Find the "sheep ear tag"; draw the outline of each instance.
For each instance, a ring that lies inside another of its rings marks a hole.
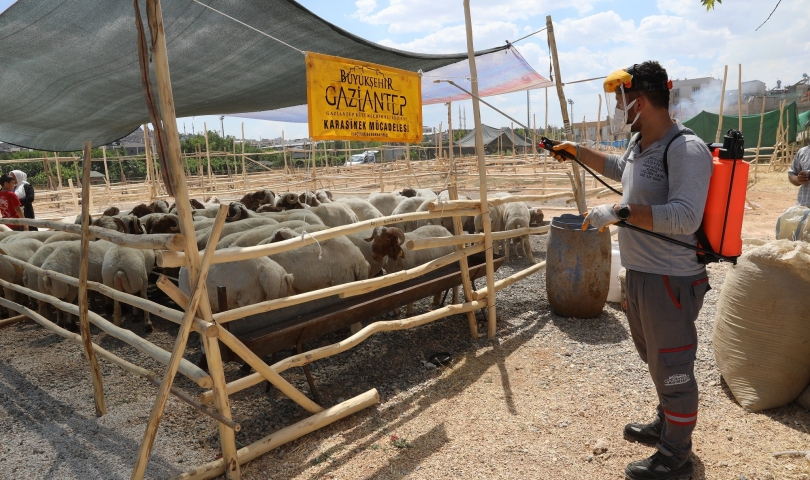
[[[403,258],[404,258],[404,250],[402,250],[400,249],[398,257]]]

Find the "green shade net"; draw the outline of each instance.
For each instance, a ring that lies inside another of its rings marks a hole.
[[[714,143],[720,117],[716,114],[703,111],[694,117],[684,122],[683,125],[693,130],[704,142]],[[780,120],[780,113],[778,109],[770,112],[765,112],[762,122],[762,132],[761,147],[773,147],[776,143],[776,137]],[[743,125],[742,132],[745,139],[745,148],[756,147],[759,135],[761,114],[743,116]],[[800,118],[797,115],[797,106],[795,102],[786,106],[782,116],[783,128],[788,128],[788,142],[795,142]],[[724,135],[728,129],[739,129],[739,117],[723,115],[722,131]]]
[[[798,116],[799,127],[801,128],[805,128],[810,127],[810,111],[805,111],[807,112],[800,113]]]
[[[74,0],[19,0],[0,16],[0,141],[35,149],[66,151],[82,149],[85,141],[100,145],[119,139],[149,121],[140,78],[134,10],[131,0],[106,1]],[[176,113],[178,117],[273,110],[307,103],[304,54],[256,32],[190,0],[162,0],[162,7]],[[357,37],[325,21],[291,0],[201,0],[206,4],[301,50],[349,58],[414,71],[428,71],[466,59],[466,54],[435,55],[411,53],[388,48]],[[140,1],[143,25],[147,26],[145,1]],[[476,54],[488,53],[508,48],[504,46]]]

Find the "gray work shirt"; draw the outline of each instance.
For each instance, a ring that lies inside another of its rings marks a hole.
[[[810,170],[810,146],[805,146],[798,151],[790,168],[788,171],[788,175],[797,176],[802,170]],[[810,181],[801,185],[798,192],[797,204],[800,205],[810,207]]]
[[[698,243],[695,233],[701,225],[713,166],[710,152],[706,144],[689,129],[676,122],[661,140],[650,145],[643,153],[640,149],[641,134],[635,134],[623,156],[608,155],[605,162],[604,175],[615,180],[621,180],[623,189],[622,204],[652,205],[653,231],[693,245]],[[698,262],[695,251],[628,229],[619,229],[619,240],[622,266],[630,270],[662,275],[684,276],[695,275],[704,271],[706,266]],[[663,153],[668,143],[679,131],[685,134],[670,145],[667,155],[669,176],[664,172]]]

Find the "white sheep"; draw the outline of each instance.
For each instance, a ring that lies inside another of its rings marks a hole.
[[[347,204],[356,215],[359,221],[363,221],[383,217],[384,215],[372,204],[368,201],[353,197],[345,197],[337,200],[335,202]]]
[[[491,232],[498,232],[503,230],[503,205],[497,205],[490,208],[490,213],[489,211]],[[474,217],[474,225],[475,233],[479,233],[483,232],[483,216],[479,214]],[[502,244],[502,241],[493,241],[494,253],[500,253]]]
[[[103,260],[102,269],[102,278],[104,285],[125,293],[134,294],[140,294],[141,298],[147,299],[148,277],[155,265],[155,251],[150,249],[135,249],[112,244],[107,250]],[[114,309],[113,318],[115,326],[120,326],[122,323],[120,303],[114,299]],[[145,324],[146,332],[151,332],[153,328],[148,311],[143,310],[143,317]],[[133,306],[133,317],[136,311]]]
[[[295,293],[301,293],[369,278],[369,266],[360,250],[348,239],[344,237],[338,237],[332,239],[311,244],[292,250],[273,254],[269,257],[283,267],[285,271],[292,274],[294,278],[293,289]],[[280,241],[301,236],[291,229],[284,228],[276,232],[273,240]]]
[[[77,278],[79,277],[80,242],[65,242],[60,244],[42,264],[42,269],[53,271]],[[102,267],[107,249],[113,244],[102,239],[89,243],[88,262],[88,281],[103,282]],[[53,280],[49,277],[39,277],[38,290],[42,292],[69,303],[74,303],[78,296],[78,287],[66,284],[57,280]],[[57,309],[57,325],[65,325],[71,329],[76,330],[75,324],[70,321],[71,315]]]
[[[419,207],[425,202],[425,198],[419,197],[411,197],[404,200],[395,208],[391,215],[393,216],[416,212]],[[406,232],[414,231],[417,227],[415,221],[406,221],[392,225]]]
[[[390,216],[394,210],[400,203],[406,199],[406,197],[389,193],[381,193],[373,193],[369,195],[368,202],[372,204],[376,208],[385,216]]]
[[[67,243],[67,241],[55,242],[50,243],[46,241],[27,261],[27,263],[36,267],[41,267],[44,262],[51,254],[58,247],[62,244]],[[23,274],[22,285],[27,288],[39,292],[39,282],[40,274],[32,268],[25,268]],[[50,309],[50,305],[46,302],[38,301],[38,313],[44,317],[51,318]],[[78,245],[79,240],[72,240]]]
[[[296,228],[310,226],[305,222],[298,220],[279,222],[278,224],[255,228],[241,233],[227,245],[223,243],[226,239],[217,244],[217,248],[238,247],[246,247],[258,245],[263,241],[267,239],[272,238],[276,231],[282,228]]]
[[[512,203],[507,203],[503,205],[503,230],[506,231],[529,227],[531,215],[528,206],[523,202],[514,202]],[[519,237],[515,237],[506,240],[505,246],[506,250],[505,254],[507,262],[510,256],[511,246],[514,242],[516,256],[519,255],[518,244],[522,246],[524,253],[528,258],[531,263],[535,262],[532,254],[529,233]]]
[[[386,260],[385,271],[391,273],[416,267],[456,251],[456,246],[437,247],[412,251],[403,249],[402,246],[407,240],[453,236],[448,230],[439,225],[428,225],[419,228],[412,232],[405,233],[397,227],[379,227],[375,228],[371,237],[365,240],[371,243],[374,261]],[[407,307],[407,315],[413,314],[413,303],[409,303]],[[434,306],[439,303],[439,294],[435,294],[433,301]],[[394,314],[399,315],[398,307]]]
[[[4,255],[9,257],[27,262],[43,244],[38,240],[30,238],[21,240],[11,243],[0,245],[0,278],[16,285],[23,285],[23,272],[9,262],[4,260]],[[15,290],[8,288],[4,288],[4,297],[8,300],[12,302],[18,303],[18,294]],[[9,309],[9,318],[17,314]]]
[[[228,303],[228,310],[278,298],[286,297],[291,294],[294,280],[293,275],[289,274],[277,263],[267,257],[260,257],[247,260],[217,264],[211,265],[206,282],[207,292],[212,311],[216,313],[219,309],[216,287],[222,285],[227,287]],[[187,267],[181,267],[179,275],[179,288],[190,296],[189,280]]]
[[[358,217],[347,204],[335,202],[320,205],[316,207],[308,208],[309,212],[313,213],[319,217],[324,225],[331,227],[336,227],[358,222]]]

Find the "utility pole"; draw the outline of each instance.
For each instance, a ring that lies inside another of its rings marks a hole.
[[[222,137],[223,139],[225,138],[224,127],[224,115],[222,115],[220,116],[221,126]]]
[[[568,102],[570,106],[570,118],[572,119],[574,118],[573,113],[573,107],[574,103],[573,99],[568,99]],[[573,134],[573,128],[572,131],[572,141],[576,141],[576,139],[574,135]]]

